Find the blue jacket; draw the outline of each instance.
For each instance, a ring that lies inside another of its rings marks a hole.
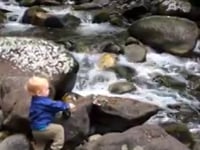
[[[61,101],[54,101],[48,97],[38,96],[33,96],[31,102],[29,114],[29,118],[32,130],[39,130],[39,131],[44,129],[51,123],[52,123],[56,113],[60,111],[65,111],[63,110],[69,109],[69,105],[68,104]]]

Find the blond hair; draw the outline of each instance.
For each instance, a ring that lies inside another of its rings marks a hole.
[[[25,89],[28,91],[30,95],[38,95],[40,91],[41,91],[43,87],[49,84],[49,82],[47,78],[36,76],[34,76],[30,78],[29,79],[26,83],[25,85]]]

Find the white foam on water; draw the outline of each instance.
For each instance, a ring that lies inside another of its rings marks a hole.
[[[114,73],[112,72],[100,70],[96,67],[100,54],[86,55],[88,54],[73,54],[80,63],[80,70],[78,75],[77,83],[73,91],[85,96],[91,94],[101,94],[111,96],[116,96],[137,99],[135,100],[144,101],[150,103],[155,104],[163,108],[167,108],[167,105],[172,104],[185,103],[189,105],[195,104],[199,102],[192,97],[190,99],[182,96],[175,90],[170,89],[166,87],[156,87],[148,88],[148,86],[136,85],[137,89],[135,92],[128,93],[119,95],[109,93],[108,88],[109,85],[114,82],[119,81]],[[152,78],[154,74],[158,74],[174,76],[177,75],[181,76],[181,70],[185,70],[191,73],[198,74],[200,73],[199,67],[197,63],[191,60],[184,58],[179,58],[169,54],[164,53],[162,54],[158,54],[152,51],[147,54],[147,58],[146,62],[140,63],[132,63],[127,61],[125,57],[121,56],[119,62],[121,64],[129,66],[133,68],[138,72],[136,77],[140,78],[145,81],[150,80],[153,84]],[[87,61],[87,66],[85,65]],[[82,82],[82,84],[78,83]]]
[[[82,23],[77,29],[76,31],[82,35],[96,35],[104,33],[110,34],[113,33],[118,33],[124,31],[124,29],[119,27],[114,27],[108,23],[99,23],[101,24],[95,23]]]
[[[29,29],[33,28],[36,26],[29,24],[23,24],[16,22],[7,22],[6,24],[5,22],[3,29],[2,28],[1,32],[6,32],[21,31],[25,31]]]

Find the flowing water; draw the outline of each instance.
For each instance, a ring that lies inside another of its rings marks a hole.
[[[140,63],[132,63],[127,61],[125,57],[121,56],[119,58],[118,64],[122,64],[130,67],[135,69],[137,73],[134,77],[137,82],[134,83],[136,87],[136,91],[120,95],[112,94],[108,92],[108,86],[112,83],[123,79],[119,79],[114,72],[108,71],[103,71],[98,69],[97,63],[101,54],[72,53],[80,64],[80,69],[78,73],[77,81],[73,90],[75,92],[81,95],[98,94],[131,98],[149,103],[155,104],[159,106],[165,110],[160,112],[149,120],[148,123],[162,122],[169,121],[176,121],[176,115],[177,111],[169,108],[169,105],[183,104],[185,105],[196,114],[199,116],[200,114],[200,105],[198,100],[194,97],[186,93],[182,93],[178,91],[159,85],[152,79],[156,74],[163,75],[175,76],[183,82],[187,83],[187,81],[184,77],[182,73],[184,71],[200,76],[200,67],[199,63],[194,60],[187,58],[181,58],[168,54],[164,53],[160,54],[156,53],[150,48],[147,55],[146,62]],[[42,7],[46,10],[51,14],[55,14],[61,16],[67,13],[73,14],[81,19],[81,25],[74,31],[82,36],[92,36],[102,34],[112,34],[123,31],[125,29],[114,27],[107,23],[97,24],[93,24],[91,20],[92,18],[92,14],[87,12],[77,11],[72,10],[70,6],[68,7]],[[38,30],[38,28],[32,25],[25,25],[20,23],[23,14],[27,8],[25,7],[17,6],[15,2],[13,0],[7,4],[4,2],[0,2],[0,8],[12,11],[7,14],[7,20],[0,32],[6,34],[11,33],[15,34],[19,32],[21,33],[25,32],[29,30]],[[200,128],[200,123],[198,119],[192,122],[188,122],[188,125],[192,131],[198,131]],[[200,50],[199,45],[200,41],[196,46],[195,51],[199,52]]]

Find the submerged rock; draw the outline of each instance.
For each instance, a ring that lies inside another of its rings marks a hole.
[[[121,82],[117,82],[110,85],[109,86],[108,90],[112,93],[120,94],[127,93],[131,91],[137,90],[136,89],[136,88],[133,84],[133,83],[123,81]]]
[[[6,21],[6,16],[0,9],[0,23],[4,23],[5,19]]]

